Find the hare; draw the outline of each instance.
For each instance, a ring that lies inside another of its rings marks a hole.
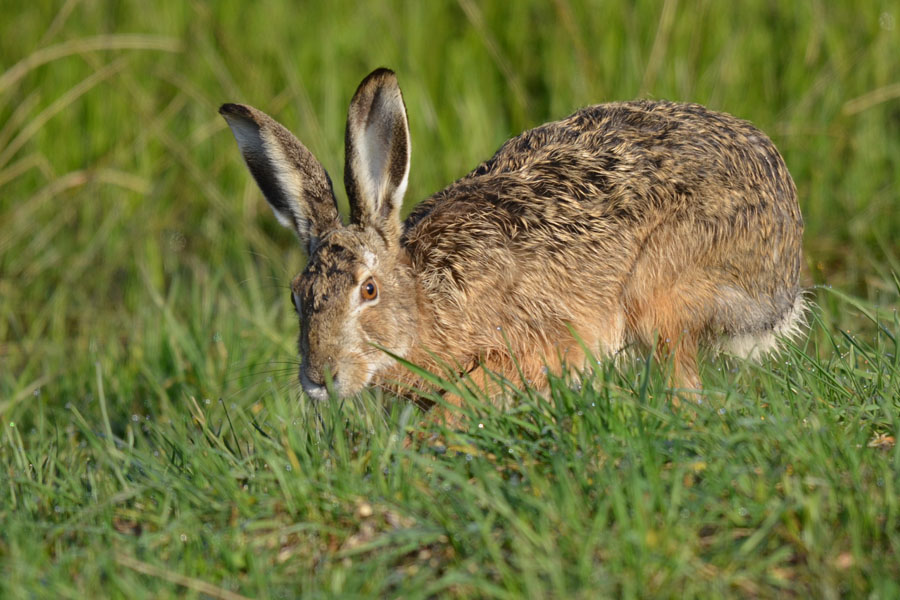
[[[772,141],[748,122],[692,104],[640,101],[593,105],[512,138],[474,171],[419,204],[405,220],[399,218],[410,170],[410,138],[405,105],[394,72],[380,68],[363,79],[350,103],[346,129],[345,185],[351,210],[349,226],[341,223],[330,178],[318,161],[287,129],[262,112],[246,105],[226,104],[219,109],[231,129],[247,165],[279,221],[295,231],[309,256],[307,267],[290,285],[299,321],[300,382],[309,398],[324,399],[329,377],[336,395],[347,396],[374,385],[403,389],[426,384],[394,358],[398,356],[432,371],[451,366],[477,376],[481,365],[514,381],[523,376],[539,388],[547,383],[546,373],[582,367],[588,356],[611,357],[627,346],[654,347],[672,358],[674,386],[701,390],[696,353],[702,344],[752,358],[774,350],[780,338],[796,334],[803,325],[805,304],[799,284],[803,224],[792,179]]]

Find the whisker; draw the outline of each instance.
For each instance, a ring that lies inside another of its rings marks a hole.
[[[293,373],[297,370],[292,367],[275,367],[277,368],[263,369],[255,371],[247,371],[243,373],[236,374],[229,380],[235,380],[242,377],[249,376],[251,377],[260,375],[275,374]]]
[[[290,381],[295,379],[293,372],[278,373],[268,374],[264,373],[255,375],[250,375],[242,377],[237,377],[226,380],[226,384],[232,384],[241,385],[244,390],[261,385],[277,383],[285,380]]]
[[[268,364],[287,364],[299,366],[302,362],[298,360],[294,360],[292,361],[268,361],[267,365]]]

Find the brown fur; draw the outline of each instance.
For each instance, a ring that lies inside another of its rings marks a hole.
[[[791,176],[771,141],[749,123],[698,105],[643,101],[589,106],[562,120],[542,125],[506,142],[494,156],[465,177],[421,203],[402,224],[398,216],[408,174],[409,150],[405,109],[393,73],[379,69],[360,84],[348,116],[346,181],[351,204],[351,226],[330,226],[331,215],[295,229],[312,250],[308,266],[292,286],[300,307],[301,382],[310,394],[321,398],[327,370],[334,376],[337,392],[350,395],[365,386],[398,381],[415,386],[424,383],[374,346],[379,346],[431,370],[448,363],[464,373],[481,364],[513,380],[519,379],[513,356],[527,379],[543,386],[547,367],[555,372],[584,365],[583,345],[599,356],[610,356],[631,344],[653,346],[673,356],[675,384],[692,389],[701,388],[695,355],[700,344],[722,344],[751,357],[773,348],[779,335],[792,335],[801,323],[804,305],[798,283],[803,225]],[[295,138],[283,142],[285,129],[252,108],[222,109],[254,174],[276,211],[284,211],[283,191],[274,196],[267,190],[288,155],[306,157]],[[378,302],[360,302],[357,290],[369,276],[378,283]],[[295,214],[310,214],[317,204],[304,199],[301,184]],[[258,174],[265,155],[273,166]],[[287,145],[291,152],[270,151],[277,144]],[[299,164],[297,179],[312,168]]]

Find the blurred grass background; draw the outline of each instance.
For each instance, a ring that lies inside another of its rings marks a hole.
[[[75,410],[119,440],[141,435],[140,424],[185,420],[188,399],[223,399],[240,408],[252,407],[264,389],[293,387],[296,323],[287,298],[287,284],[305,260],[291,233],[277,225],[246,170],[216,107],[228,101],[250,103],[279,119],[307,145],[339,183],[343,173],[343,128],[348,100],[362,77],[380,65],[397,71],[409,113],[413,151],[407,209],[487,158],[506,138],[588,104],[644,97],[697,102],[750,120],[774,139],[796,180],[805,221],[806,284],[827,286],[839,292],[816,294],[822,331],[841,329],[871,336],[878,329],[861,316],[860,307],[888,315],[896,312],[897,290],[891,272],[900,272],[900,10],[895,2],[655,1],[381,2],[120,2],[92,0],[34,2],[6,1],[0,26],[0,418],[7,440],[0,453],[12,465],[15,448],[47,448],[52,435],[80,439],[69,413]],[[26,437],[15,441],[11,423]],[[37,502],[34,515],[51,510]]]

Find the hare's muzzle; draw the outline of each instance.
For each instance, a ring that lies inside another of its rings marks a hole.
[[[320,367],[315,367],[311,365],[302,365],[300,373],[300,382],[305,393],[311,398],[315,400],[323,400],[327,398],[329,384],[334,391],[339,389],[337,369],[326,364]]]

